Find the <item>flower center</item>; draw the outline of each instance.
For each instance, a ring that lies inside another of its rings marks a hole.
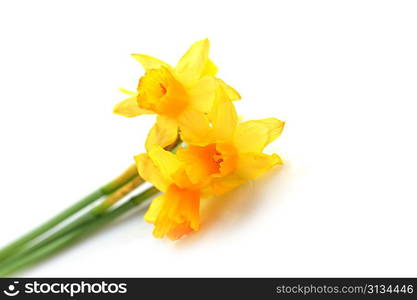
[[[161,83],[160,82],[160,87],[162,91],[162,95],[165,95],[167,92],[167,90],[165,86]]]
[[[160,68],[158,69],[151,69],[140,79],[138,89],[138,102],[140,106],[145,109],[150,110],[160,115],[165,115],[171,117],[175,117],[184,111],[188,104],[188,96],[182,84],[175,79],[175,78],[167,68]]]
[[[216,151],[212,158],[214,162],[218,167],[219,170],[220,168],[220,164],[224,161],[222,157],[222,154],[216,150]]]
[[[217,144],[213,143],[206,146],[196,146],[190,145],[186,148],[180,149],[177,153],[179,158],[185,162],[187,166],[187,170],[186,171],[188,176],[193,183],[196,183],[206,179],[212,176],[217,177],[225,176],[233,172],[236,166],[237,156],[235,148],[231,145],[225,144]]]

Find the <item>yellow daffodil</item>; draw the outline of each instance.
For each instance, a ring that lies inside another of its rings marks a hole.
[[[208,123],[207,114],[211,109],[217,86],[222,86],[230,99],[235,100],[240,99],[240,95],[232,88],[215,76],[217,72],[217,68],[209,58],[209,43],[207,39],[195,42],[179,61],[177,65],[173,67],[158,59],[143,54],[132,54],[134,58],[141,63],[146,72],[139,82],[137,90],[137,95],[133,95],[120,103],[113,109],[115,113],[128,117],[138,116],[144,114],[157,114],[157,120],[150,132],[145,147],[149,150],[154,144],[163,147],[171,144],[176,140],[180,129],[182,137],[195,143],[201,143],[199,139],[207,133]]]
[[[175,154],[164,150],[159,146],[155,146],[146,154],[141,154],[135,157],[140,175],[146,180],[154,184],[163,194],[154,199],[145,216],[146,221],[155,225],[154,236],[160,238],[166,236],[171,239],[175,240],[188,233],[199,230],[200,222],[199,216],[200,196],[200,188],[202,187],[197,184],[192,184],[185,175],[184,167]]]
[[[219,87],[213,108],[209,115],[211,123],[211,133],[207,139],[205,145],[190,145],[186,148],[178,149],[177,156],[184,162],[186,174],[192,183],[204,181],[208,182],[201,191],[203,196],[219,195],[228,191],[248,180],[255,179],[264,174],[275,165],[283,164],[281,158],[276,154],[269,155],[262,153],[266,146],[281,135],[285,123],[275,118],[248,121],[239,123],[235,108],[222,88]]]
[[[206,143],[197,145],[189,143],[187,147],[182,147],[174,154],[164,150],[159,146],[154,146],[147,154],[143,154],[136,157],[139,174],[146,180],[152,183],[164,193],[153,201],[145,217],[146,221],[155,225],[154,234],[157,237],[167,236],[171,239],[176,239],[188,233],[199,229],[199,205],[200,199],[227,192],[248,180],[257,178],[265,173],[274,166],[283,163],[277,154],[269,155],[262,153],[264,147],[277,138],[283,130],[284,122],[271,118],[238,123],[238,119],[233,105],[223,88],[218,88],[216,98],[209,116],[211,123],[203,132]]]

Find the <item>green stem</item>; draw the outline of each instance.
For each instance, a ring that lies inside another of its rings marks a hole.
[[[81,226],[93,220],[103,214],[113,205],[122,198],[134,190],[144,182],[140,177],[136,177],[116,191],[109,195],[101,203],[77,218],[63,227],[57,230],[48,236],[39,241],[37,241],[29,246],[22,249],[17,249],[17,252],[12,255],[8,257],[2,262],[0,262],[0,268],[4,265],[12,262],[13,261],[17,261],[31,252],[43,247],[55,240],[65,235],[71,231],[76,229]]]
[[[91,221],[83,224],[78,228],[69,232],[65,235],[42,247],[30,252],[30,254],[16,261],[11,261],[2,266],[0,270],[0,277],[8,276],[17,271],[37,263],[66,248],[70,246],[83,237],[127,212],[136,207],[147,199],[155,195],[159,192],[155,187],[151,187],[138,195],[133,197],[129,200],[115,209],[107,211],[102,215]]]
[[[12,255],[19,250],[29,242],[35,239],[45,233],[52,228],[68,218],[95,201],[101,198],[102,196],[110,194],[133,179],[138,176],[135,165],[134,164],[119,176],[107,184],[98,189],[71,206],[54,217],[28,233],[24,235],[0,250],[0,262]]]
[[[133,179],[106,197],[100,204],[96,206],[68,224],[41,240],[36,242],[33,246],[23,248],[23,250],[18,249],[16,253],[6,259],[3,263],[7,263],[11,260],[17,260],[34,250],[41,248],[47,245],[54,240],[64,235],[82,225],[93,220],[101,215],[121,199],[133,191],[142,184],[144,183],[144,180],[138,176]],[[2,264],[0,262],[0,269]]]
[[[16,253],[8,257],[0,263],[0,269],[10,264],[15,263],[24,258],[29,254],[43,247],[48,246],[48,244],[61,237],[64,236],[70,232],[79,228],[93,220],[99,216],[89,211],[84,215],[57,231],[47,237],[39,242],[27,247],[18,249]]]

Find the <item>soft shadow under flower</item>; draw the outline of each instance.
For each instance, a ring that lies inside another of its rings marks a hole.
[[[175,242],[174,247],[178,248],[187,247],[204,239],[215,231],[220,230],[232,235],[234,230],[239,230],[239,227],[253,218],[259,216],[256,212],[260,210],[264,207],[264,202],[267,198],[263,194],[265,189],[269,186],[274,186],[278,192],[274,193],[274,198],[280,202],[280,195],[279,190],[283,188],[286,175],[290,170],[290,166],[287,161],[286,164],[278,167],[272,172],[262,177],[262,180],[250,181],[236,189],[226,194],[208,199],[203,200],[201,211],[202,223],[200,231],[189,235]]]

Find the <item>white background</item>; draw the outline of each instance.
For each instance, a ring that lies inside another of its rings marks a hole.
[[[227,196],[212,200],[203,212],[203,225],[200,232],[177,242],[153,239],[151,226],[143,221],[143,212],[136,213],[48,261],[18,275],[25,276],[417,276],[416,104],[417,96],[417,3],[413,1],[103,1],[39,1],[2,1],[0,5],[0,172],[1,192],[0,243],[4,244],[53,215],[110,179],[132,162],[132,157],[143,150],[143,142],[154,118],[128,119],[112,114],[112,106],[125,97],[116,90],[120,87],[134,89],[143,70],[129,54],[137,52],[152,55],[174,64],[193,41],[208,37],[212,46],[211,56],[220,68],[219,76],[239,90],[244,99],[238,105],[239,114],[248,119],[276,117],[288,122],[283,135],[267,150],[279,153],[285,161],[285,166],[259,181],[248,184]]]

